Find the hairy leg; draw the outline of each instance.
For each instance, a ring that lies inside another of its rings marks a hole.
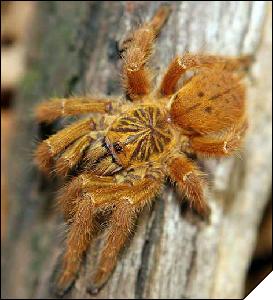
[[[89,118],[90,119],[85,119],[74,123],[61,130],[47,139],[40,143],[35,152],[35,159],[36,163],[42,171],[47,173],[52,165],[53,161],[53,157],[55,156],[65,149],[66,147],[79,138],[89,133],[95,128],[95,124],[93,120]]]
[[[171,159],[171,160],[168,164],[168,169],[171,180],[177,183],[178,189],[181,192],[188,198],[193,208],[201,215],[207,219],[209,216],[210,210],[205,200],[204,195],[204,190],[203,192],[205,182],[204,179],[204,175],[198,168],[193,161],[189,160],[185,155],[180,154]]]
[[[89,285],[87,291],[92,294],[96,294],[102,286],[106,283],[112,272],[117,263],[118,255],[120,251],[124,246],[129,237],[132,233],[135,223],[137,215],[135,207],[127,201],[121,201],[117,202],[111,216],[109,227],[107,234],[107,238],[100,260],[99,268],[96,273],[94,280],[94,284]]]
[[[62,117],[82,114],[89,113],[109,113],[112,109],[112,103],[109,99],[86,97],[81,97],[59,98],[54,98],[48,101],[42,103],[37,106],[35,110],[35,114],[38,121],[43,122],[48,122],[48,123],[52,122],[58,118]]]
[[[90,293],[95,294],[103,287],[108,280],[112,272],[116,265],[119,253],[123,249],[126,242],[130,236],[133,230],[137,216],[140,210],[150,202],[159,192],[162,187],[164,178],[163,172],[158,168],[153,168],[153,167],[146,171],[144,176],[141,180],[136,176],[131,179],[127,178],[126,180],[128,188],[114,192],[112,192],[112,195],[116,193],[115,207],[110,220],[109,228],[107,232],[107,236],[104,247],[101,254],[99,265],[93,280],[88,289]]]
[[[54,293],[59,296],[64,295],[70,288],[74,282],[78,274],[81,264],[83,256],[89,246],[92,239],[95,235],[98,229],[95,218],[95,214],[94,212],[95,208],[93,200],[88,197],[83,197],[76,199],[78,203],[77,208],[73,221],[70,225],[69,230],[66,241],[66,248],[63,256],[62,257],[61,266],[55,284],[54,289]]]
[[[109,227],[108,236],[101,258],[98,270],[95,277],[95,289],[93,292],[103,285],[109,277],[116,263],[117,255],[123,247],[132,229],[137,212],[153,198],[159,191],[163,183],[164,177],[162,171],[158,168],[148,170],[142,180],[133,176],[134,180],[129,179],[132,177],[125,178],[124,182],[117,183],[112,178],[105,178],[88,174],[83,174],[76,178],[63,190],[63,194],[59,198],[59,203],[67,221],[70,225],[70,229],[68,234],[66,250],[62,261],[62,265],[56,285],[55,292],[59,295],[63,295],[69,288],[75,280],[80,267],[82,258],[98,228],[95,218],[98,211],[114,207]],[[108,259],[111,255],[111,260]]]
[[[155,15],[150,22],[144,24],[132,33],[123,48],[124,49],[123,56],[124,63],[123,64],[122,74],[124,87],[129,97],[133,100],[140,100],[143,96],[148,94],[151,90],[151,74],[150,70],[146,66],[147,62],[152,53],[154,41],[161,28],[167,19],[170,13],[170,6],[161,6],[158,10]]]
[[[59,193],[57,201],[58,201],[58,206],[59,210],[63,213],[65,221],[69,223],[73,222],[76,213],[78,208],[79,200],[77,199],[81,198],[82,193],[86,191],[86,189],[102,189],[105,187],[110,187],[108,186],[114,183],[111,177],[105,177],[93,175],[93,174],[86,173],[78,176],[74,178],[67,184],[63,187]],[[97,196],[96,197],[97,201],[99,201]],[[103,199],[99,198],[102,202]]]
[[[122,197],[127,199],[130,203],[134,204],[138,203],[139,205],[143,203],[143,198],[151,199],[154,192],[154,188],[155,184],[153,180],[158,179],[160,187],[163,182],[162,171],[158,168],[153,168],[149,170],[140,171],[139,173],[146,172],[144,177],[142,180],[140,175],[135,175],[135,172],[126,175],[121,182],[117,183],[112,177],[104,176],[98,176],[91,173],[84,173],[74,178],[60,190],[58,197],[58,208],[63,213],[65,220],[69,223],[73,222],[76,213],[78,208],[78,204],[82,194],[86,193],[95,199],[96,205],[111,203],[116,199],[118,200]],[[142,188],[143,190],[139,193]]]
[[[103,205],[97,205],[104,199],[100,197],[101,191],[105,187],[109,187],[112,183],[113,185],[112,178],[104,178],[99,176],[95,176],[91,174],[83,174],[75,178],[62,189],[58,197],[58,207],[63,213],[65,221],[69,226],[65,251],[62,257],[60,269],[58,271],[58,275],[55,280],[54,291],[55,295],[62,296],[67,292],[74,282],[78,274],[81,265],[82,259],[92,240],[96,235],[101,227],[96,218],[98,210]],[[87,192],[86,188],[90,189],[92,187],[93,196]],[[97,194],[96,191],[100,191]]]
[[[232,127],[228,129],[224,134],[210,134],[202,136],[195,136],[190,139],[190,148],[196,153],[208,157],[215,157],[228,156],[235,152],[239,149],[241,145],[245,134],[248,127],[248,123],[245,119],[244,121],[239,123],[236,127]]]
[[[57,160],[56,162],[55,169],[57,174],[60,175],[66,176],[69,171],[70,170],[79,163],[83,156],[83,153],[94,140],[90,135],[85,135],[77,140],[65,150]]]
[[[228,71],[237,71],[240,69],[248,67],[252,61],[252,56],[232,57],[219,56],[207,55],[196,55],[187,53],[186,55],[180,56],[175,57],[173,61],[170,64],[164,76],[160,86],[160,91],[163,96],[170,95],[175,93],[177,84],[182,75],[188,70],[195,68],[206,67],[212,68],[218,66]]]

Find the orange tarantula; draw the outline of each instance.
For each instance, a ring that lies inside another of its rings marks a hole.
[[[107,211],[107,237],[93,281],[88,290],[95,294],[107,281],[116,264],[118,255],[130,235],[138,214],[161,190],[166,176],[176,183],[178,188],[190,201],[192,205],[200,214],[207,215],[209,210],[203,194],[204,184],[203,174],[192,160],[185,154],[190,153],[214,157],[228,156],[239,148],[247,127],[247,119],[245,109],[245,89],[241,82],[242,71],[249,63],[249,57],[227,57],[187,54],[175,57],[169,66],[159,86],[152,89],[152,75],[147,63],[152,53],[155,39],[170,13],[169,6],[161,6],[152,19],[135,30],[123,44],[122,56],[123,60],[122,75],[124,88],[131,102],[118,99],[114,101],[108,98],[74,97],[66,99],[53,99],[38,106],[36,110],[37,119],[41,122],[51,122],[60,117],[73,116],[81,114],[95,113],[93,118],[84,118],[61,130],[44,141],[38,147],[35,154],[36,163],[42,170],[48,172],[53,168],[58,175],[64,176],[72,172],[72,176],[59,195],[59,204],[69,228],[66,241],[66,248],[62,257],[60,270],[55,282],[57,295],[62,295],[70,288],[77,276],[84,255],[102,224],[97,215]],[[184,81],[183,87],[178,88],[178,82],[188,70],[194,71],[193,75]]]

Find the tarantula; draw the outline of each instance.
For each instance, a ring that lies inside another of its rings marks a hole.
[[[95,294],[107,281],[116,264],[119,253],[130,235],[138,214],[146,205],[160,193],[167,175],[177,186],[178,190],[187,197],[196,211],[203,215],[207,215],[209,211],[203,192],[205,182],[202,173],[194,162],[185,154],[190,153],[212,157],[221,157],[230,155],[239,148],[247,127],[247,118],[245,110],[245,88],[241,81],[244,74],[242,70],[249,65],[249,57],[228,57],[187,54],[175,57],[169,66],[159,86],[152,89],[152,75],[147,63],[152,53],[155,39],[170,13],[170,6],[161,6],[151,20],[136,29],[122,45],[122,57],[123,61],[122,74],[123,85],[130,102],[118,99],[89,97],[77,97],[54,99],[39,105],[36,110],[37,119],[41,122],[51,122],[61,117],[92,113],[96,113],[93,119],[89,117],[77,121],[42,142],[37,148],[35,155],[36,162],[41,170],[48,172],[53,168],[57,175],[65,176],[74,170],[74,175],[62,189],[59,195],[59,204],[69,228],[66,241],[66,248],[62,258],[61,267],[56,282],[56,293],[61,296],[69,289],[76,279],[83,257],[101,225],[97,216],[104,211],[108,211],[107,236],[94,279],[88,291]],[[194,71],[192,76],[184,81],[183,86],[178,89],[179,81],[189,69]]]

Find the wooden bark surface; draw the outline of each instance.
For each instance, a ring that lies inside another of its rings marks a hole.
[[[151,65],[161,74],[175,54],[181,54],[186,51],[228,55],[253,54],[257,57],[249,81],[248,103],[251,124],[244,148],[240,156],[221,160],[206,160],[202,161],[211,183],[207,195],[212,211],[211,223],[206,225],[189,211],[182,215],[178,203],[178,197],[171,186],[167,184],[162,196],[157,198],[151,210],[145,210],[140,217],[135,235],[123,254],[111,279],[102,291],[95,297],[87,294],[85,288],[94,268],[100,242],[92,246],[74,288],[66,298],[140,298],[168,299],[193,298],[240,298],[243,294],[245,276],[255,243],[256,233],[263,210],[269,197],[271,186],[271,135],[271,83],[272,72],[270,68],[271,50],[270,32],[264,32],[270,25],[269,4],[264,1],[226,1],[204,2],[179,1],[171,3],[174,10],[156,44],[156,50]],[[55,128],[40,128],[33,119],[31,112],[35,104],[52,96],[92,93],[118,95],[122,93],[119,74],[120,61],[115,44],[135,25],[150,18],[159,5],[159,1],[91,2],[85,1],[73,2],[40,1],[38,6],[34,33],[30,42],[29,57],[30,68],[23,81],[17,107],[16,137],[12,145],[9,177],[11,196],[9,240],[3,245],[2,266],[2,298],[50,298],[49,279],[61,249],[62,231],[62,219],[54,210],[55,193],[60,183],[56,180],[43,178],[32,164],[31,155],[39,134],[44,137]]]

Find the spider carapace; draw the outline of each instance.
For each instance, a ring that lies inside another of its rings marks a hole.
[[[200,214],[208,215],[209,210],[203,193],[205,182],[203,174],[193,160],[186,153],[209,157],[221,157],[231,155],[239,148],[246,131],[248,122],[245,110],[245,89],[242,79],[250,62],[250,57],[225,57],[201,54],[186,54],[173,58],[159,85],[153,87],[153,77],[147,63],[151,55],[155,39],[170,13],[170,6],[161,6],[150,21],[138,27],[122,44],[122,78],[125,91],[131,101],[109,98],[87,97],[56,98],[39,105],[36,110],[37,119],[41,122],[51,122],[58,118],[92,113],[94,117],[86,116],[61,130],[44,141],[38,146],[35,155],[35,160],[40,169],[46,172],[53,172],[67,178],[67,182],[61,190],[58,197],[58,203],[68,227],[65,250],[61,260],[55,281],[55,292],[62,296],[72,285],[77,277],[83,257],[92,241],[101,230],[107,230],[105,243],[94,277],[88,288],[89,292],[96,293],[108,280],[116,264],[120,252],[130,235],[140,211],[161,192],[166,176],[176,185],[178,190],[186,196],[192,205]],[[106,215],[102,222],[98,216]],[[190,76],[186,74],[188,70],[192,71]]]
[[[167,112],[155,104],[155,105],[140,106],[139,108],[132,109],[126,112],[113,123],[106,134],[105,141],[106,146],[110,151],[113,158],[113,161],[117,163],[117,171],[119,166],[122,168],[126,168],[131,165],[134,165],[139,162],[142,163],[146,161],[158,160],[162,154],[167,152],[171,143],[172,139],[171,133],[168,122]]]

